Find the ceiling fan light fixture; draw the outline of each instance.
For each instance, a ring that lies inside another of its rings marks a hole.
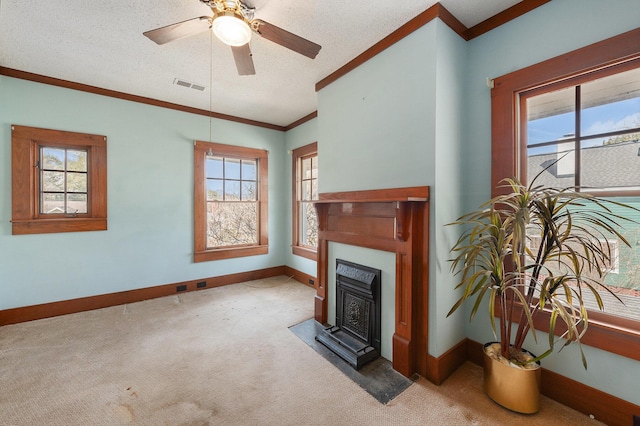
[[[233,13],[217,15],[212,24],[212,30],[217,37],[224,43],[231,46],[241,46],[246,44],[250,41],[252,31],[248,24],[242,19]]]

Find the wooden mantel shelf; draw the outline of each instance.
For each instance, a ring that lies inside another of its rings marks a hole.
[[[323,193],[319,193],[319,199],[314,203],[352,203],[365,202],[369,203],[384,202],[425,202],[429,201],[429,186],[417,186],[415,187],[410,187],[370,190],[341,192]]]

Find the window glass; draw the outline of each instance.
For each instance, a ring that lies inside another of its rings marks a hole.
[[[232,246],[258,244],[259,230],[257,172],[257,161],[244,159],[211,155],[206,155],[206,165],[205,169],[207,213],[206,236],[206,249],[213,249]]]
[[[224,171],[225,179],[240,179],[240,167],[241,159],[235,159],[225,158],[224,163]]]
[[[640,128],[640,69],[635,69],[602,78],[581,85],[581,136],[587,136]],[[592,144],[613,143],[619,143],[624,141],[625,137],[613,138],[609,136],[604,136],[596,140]],[[633,136],[637,138],[637,131]]]
[[[249,180],[253,180],[253,181],[257,180],[257,162],[250,160],[242,160],[242,179],[246,181]]]
[[[293,192],[292,196],[293,202],[293,227],[292,231],[293,239],[292,249],[294,254],[316,260],[318,241],[318,223],[314,201],[318,200],[318,164],[317,143],[313,143],[294,150],[292,162],[293,166]]]
[[[41,167],[40,180],[40,214],[48,215],[59,214],[84,214],[88,212],[87,157],[87,151],[46,147],[42,147],[40,151],[41,155],[39,163]]]
[[[537,182],[545,186],[566,187],[574,185],[575,169],[575,90],[571,87],[566,89],[559,90],[527,98],[526,102],[527,110],[527,177],[529,182],[547,168],[547,172],[539,176]]]
[[[574,136],[575,132],[575,92],[573,87],[554,91],[541,94],[537,96],[527,98],[527,144],[532,147],[539,146]]]
[[[577,190],[603,196],[628,193],[630,196],[611,198],[640,208],[640,199],[637,195],[640,190],[640,68],[591,79],[559,89],[538,88],[531,92],[522,94],[526,113],[526,130],[521,139],[521,146],[527,150],[527,165],[526,175],[529,184],[535,176],[538,185],[560,188],[573,187]],[[630,247],[606,234],[598,241],[608,254],[609,258],[602,271],[605,275],[603,282],[610,292],[602,292],[606,314],[633,320],[640,320],[640,214],[613,206],[610,214],[618,214],[636,221],[636,223],[625,222],[621,230],[630,243]],[[589,291],[584,290],[587,306],[594,311],[598,310],[597,302]],[[540,243],[534,235],[530,239],[530,248],[536,250]],[[598,271],[592,271],[593,278],[597,278]]]
[[[526,97],[526,122],[527,182],[539,175],[537,183],[562,188],[573,187],[580,191],[599,193],[627,191],[640,191],[640,69],[633,69],[564,88]]]
[[[240,181],[232,180],[225,180],[224,183],[225,188],[224,195],[224,201],[240,201]]]
[[[209,202],[207,205],[207,249],[239,245],[258,244],[257,228],[258,229],[257,203],[251,202],[232,203],[218,202]]]
[[[242,186],[243,184],[242,191],[242,201],[257,201],[257,182],[243,181]]]
[[[207,156],[206,159],[206,174],[208,178],[217,179],[223,179],[223,158],[219,157]]]
[[[317,154],[301,159],[302,168],[301,189],[299,209],[300,213],[300,231],[299,240],[301,245],[311,247],[317,247],[317,216],[313,201],[318,199],[318,192],[317,188],[318,180],[318,159]]]
[[[207,184],[207,201],[222,201],[224,198],[224,191],[223,187],[224,181],[221,179],[207,179],[206,186]]]

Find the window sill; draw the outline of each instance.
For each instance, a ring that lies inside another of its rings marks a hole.
[[[292,246],[292,253],[295,255],[299,256],[315,261],[317,261],[317,250],[300,246]]]
[[[12,220],[12,235],[18,235],[71,232],[98,231],[107,230],[107,218],[57,218],[55,219],[28,219]]]
[[[635,360],[640,361],[640,330],[635,322],[618,318],[613,318],[601,312],[590,312],[588,330],[585,335],[581,338],[581,343],[599,349]],[[534,325],[536,330],[548,333],[549,329],[550,312],[546,310],[539,312],[534,318]],[[555,335],[559,336],[566,331],[566,327],[562,327],[560,320],[556,323]],[[515,317],[519,318],[519,311]]]
[[[588,330],[585,335],[581,338],[581,343],[612,353],[632,359],[640,361],[640,330],[623,327],[606,320],[601,313],[595,312],[590,312]],[[543,311],[534,319],[535,329],[547,332],[549,331],[549,323],[550,313]],[[558,322],[555,334],[560,336],[565,330],[565,328],[560,328],[560,322]]]
[[[233,248],[228,248],[204,251],[202,252],[194,252],[194,263],[216,260],[219,260],[251,256],[268,254],[268,245],[262,245],[260,246],[256,246]]]

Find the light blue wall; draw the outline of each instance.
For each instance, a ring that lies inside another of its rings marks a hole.
[[[318,120],[320,171],[320,192],[346,191],[429,185],[431,189],[431,203],[429,297],[429,353],[437,357],[465,338],[463,314],[447,319],[448,306],[453,304],[452,280],[448,263],[450,241],[454,238],[453,229],[445,228],[444,224],[451,222],[461,214],[461,189],[460,156],[464,124],[460,117],[464,102],[463,84],[466,66],[466,43],[440,20],[434,20],[319,92],[319,113]]]
[[[291,188],[292,176],[292,156],[290,153],[292,150],[318,141],[317,133],[318,119],[315,118],[286,132],[285,136],[287,153],[286,164],[286,181],[288,182],[286,214],[287,231],[286,240],[290,243],[286,250],[286,265],[309,275],[317,277],[317,263],[309,259],[299,256],[293,254],[291,249],[292,233],[292,192]],[[319,180],[323,179],[320,175]]]
[[[457,229],[445,225],[457,219],[463,212],[462,188],[463,182],[462,164],[460,160],[464,149],[464,133],[466,121],[461,113],[464,109],[466,92],[464,82],[467,66],[467,47],[466,42],[442,22],[437,21],[438,27],[436,43],[438,47],[436,61],[436,124],[434,160],[435,182],[431,189],[431,212],[430,253],[429,354],[439,357],[462,340],[465,320],[464,314],[460,312],[447,319],[447,314],[459,296],[453,289],[455,281],[450,271],[450,254],[449,249],[457,238]]]
[[[491,114],[490,91],[486,85],[486,78],[494,78],[522,68],[633,29],[639,25],[640,0],[616,0],[608,3],[597,0],[554,0],[521,17],[469,42],[469,60],[467,69],[466,88],[467,109],[464,113],[467,123],[464,156],[465,210],[471,210],[490,197],[491,147]],[[543,360],[543,366],[558,373],[634,403],[640,404],[640,395],[637,391],[640,380],[640,362],[585,346],[585,351],[589,364],[587,372],[582,367],[576,347],[570,347]],[[467,325],[466,335],[475,341],[484,342],[492,338],[488,325],[488,320],[483,312],[484,318]],[[548,338],[542,334],[537,337],[543,342]],[[539,347],[530,342],[531,350],[535,351]]]
[[[285,261],[286,235],[286,160],[284,132],[219,120],[213,120],[213,141],[269,150],[269,211],[270,249],[268,255],[193,264],[193,139],[209,140],[209,119],[201,116],[0,76],[0,309],[64,300],[283,265]],[[108,231],[34,235],[11,235],[11,124],[106,135],[108,139]]]
[[[437,23],[433,21],[318,92],[318,124],[320,192],[331,192],[402,187],[434,184],[435,176],[434,160],[435,134],[435,122],[436,36]]]

